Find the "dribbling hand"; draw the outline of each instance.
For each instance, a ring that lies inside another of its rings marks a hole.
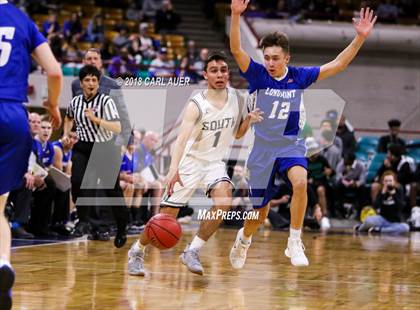
[[[167,191],[167,195],[170,196],[173,194],[173,189],[175,185],[177,182],[182,186],[184,186],[180,178],[178,170],[174,173],[169,172],[166,178],[165,177],[164,186],[165,186]]]

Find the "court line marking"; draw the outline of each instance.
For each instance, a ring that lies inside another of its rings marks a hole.
[[[49,243],[26,245],[16,246],[12,247],[12,250],[16,250],[24,248],[31,248],[45,246],[49,246],[67,244],[90,241],[99,241],[97,240],[88,240],[86,236],[82,238],[69,240],[52,240],[36,239],[32,239],[42,242],[47,242]],[[189,232],[193,231],[197,227],[182,227],[182,231]],[[128,238],[136,237],[140,234],[133,234],[131,235],[127,235]],[[28,239],[12,239],[14,240],[18,240],[22,241],[23,240],[28,241]],[[116,238],[112,236],[110,240],[114,240]]]

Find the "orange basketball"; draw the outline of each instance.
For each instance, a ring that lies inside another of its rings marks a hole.
[[[151,244],[160,249],[168,249],[174,247],[178,242],[182,234],[182,229],[180,225],[175,218],[165,214],[157,214],[150,219],[147,224],[145,228],[145,233],[148,238],[151,242]]]

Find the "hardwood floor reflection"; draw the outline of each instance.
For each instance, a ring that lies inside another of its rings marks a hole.
[[[84,241],[62,244],[13,249],[13,264],[18,274],[14,292],[14,309],[169,309],[351,309],[392,309],[396,308],[420,309],[420,233],[413,233],[408,237],[360,236],[329,234],[305,234],[304,241],[311,266],[304,268],[293,267],[283,253],[288,234],[284,232],[261,231],[254,237],[244,269],[237,271],[231,268],[228,257],[230,248],[237,231],[220,229],[201,252],[201,260],[205,269],[205,276],[190,274],[177,258],[193,234],[185,233],[179,245],[174,249],[161,252],[153,248],[148,249],[145,266],[149,274],[144,278],[128,276],[126,272],[127,250],[133,239],[122,249],[115,249],[111,242]]]

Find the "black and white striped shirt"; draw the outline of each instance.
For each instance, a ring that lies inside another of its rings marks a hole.
[[[110,96],[100,93],[99,93],[89,100],[86,100],[83,95],[75,96],[67,109],[66,116],[75,120],[77,134],[80,141],[89,142],[103,142],[110,141],[113,136],[113,132],[105,129],[94,123],[85,116],[84,112],[87,108],[91,108],[97,118],[109,121],[119,121],[119,115],[114,102]]]

